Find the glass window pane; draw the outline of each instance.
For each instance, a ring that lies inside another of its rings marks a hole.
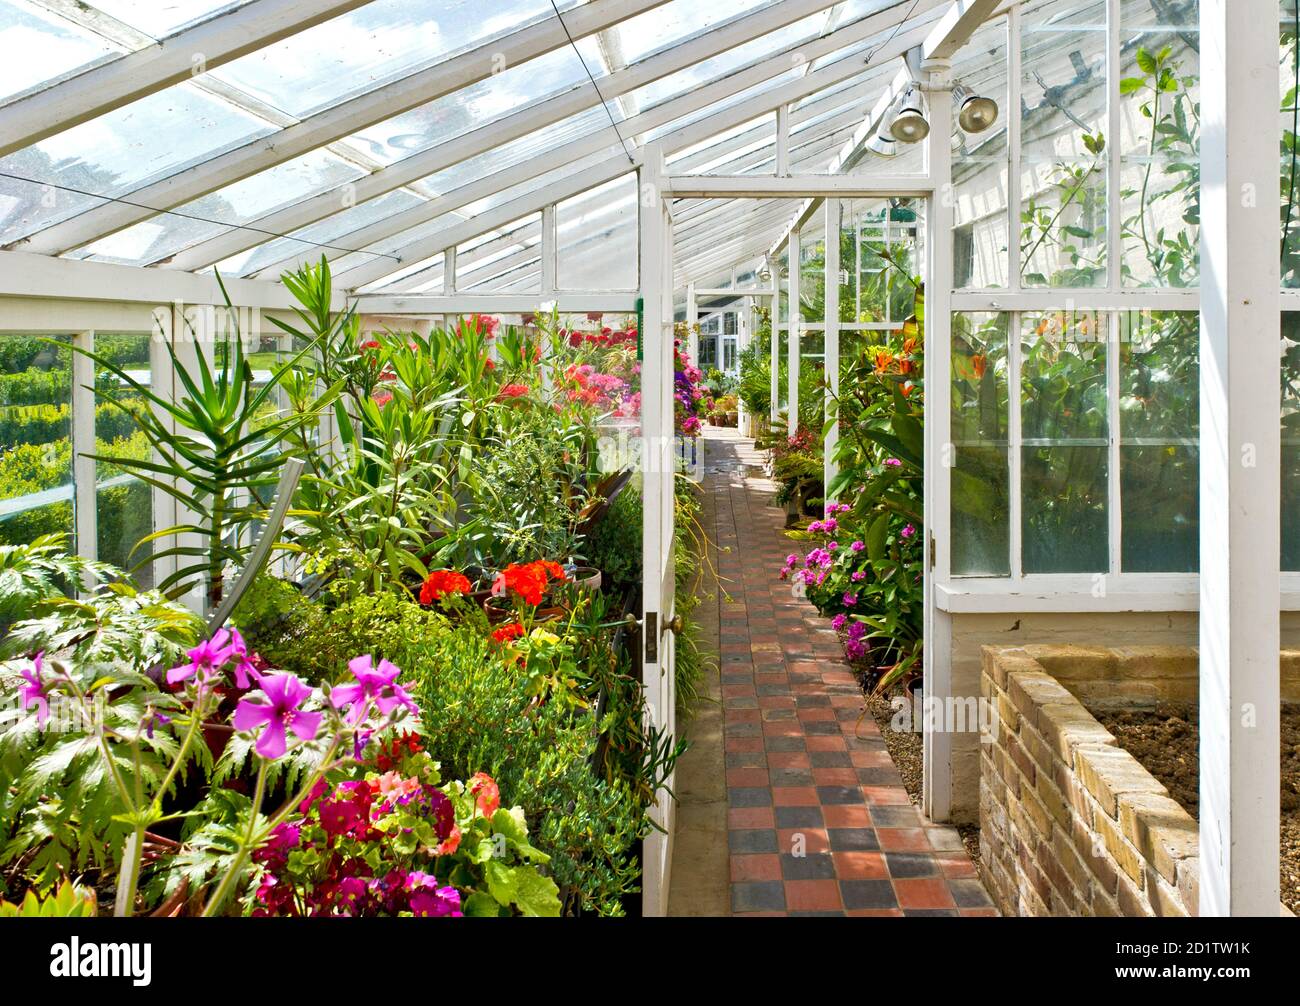
[[[486,6],[477,0],[377,0],[243,57],[212,72],[211,76],[245,91],[288,114],[301,118],[440,62],[469,47],[517,29],[544,16],[553,15],[549,0],[511,0]]]
[[[800,229],[800,276],[799,280],[800,318],[806,322],[823,322],[825,317],[825,218],[824,205]]]
[[[1107,44],[1106,3],[1098,1],[1080,4],[1077,0],[1053,0],[1028,7],[1023,14],[1021,38],[1022,132],[1020,250],[1022,281],[1026,286],[1093,287],[1107,283],[1106,243],[1107,211]]]
[[[1198,567],[1199,537],[1198,361],[1199,347],[1199,315],[1187,312],[1128,312],[1120,315],[1120,463],[1122,520],[1121,567],[1124,572],[1195,572]]]
[[[130,569],[150,556],[153,548],[147,544],[136,551],[136,545],[153,531],[152,490],[147,484],[113,464],[99,460],[96,465],[97,558],[124,569]],[[151,455],[148,441],[131,415],[108,401],[105,392],[127,405],[145,407],[144,401],[112,372],[96,366],[96,452],[105,456],[146,459]],[[95,351],[120,366],[142,385],[149,386],[151,379],[150,336],[141,334],[105,335],[96,333]],[[152,565],[145,565],[134,574],[143,587],[153,586]]]
[[[1106,371],[1106,321],[1103,315],[1086,312],[1055,312],[1022,315],[1021,347],[1022,493],[1022,561],[1025,574],[1106,571],[1109,567],[1107,502],[1108,442]]]
[[[68,20],[25,0],[0,0],[0,51],[8,55],[0,64],[0,100],[7,100],[29,90],[34,90],[120,55],[123,50],[100,36],[79,27]],[[21,58],[21,54],[27,54],[30,58]]]
[[[1197,284],[1199,256],[1199,66],[1197,4],[1193,2],[1163,5],[1158,15],[1147,0],[1123,0],[1120,33],[1121,55],[1118,86],[1121,123],[1121,208],[1124,283],[1130,286],[1188,287]]]
[[[637,288],[638,248],[638,192],[636,175],[631,174],[556,206],[556,220],[558,260],[557,281],[561,290],[632,290]]]
[[[1300,313],[1282,313],[1283,386],[1282,391],[1282,472],[1281,569],[1288,571],[1300,571]]]
[[[954,246],[954,286],[959,289],[993,289],[1006,287],[1008,260],[1007,191],[1009,171],[1007,127],[1010,116],[1007,75],[1008,45],[1006,20],[999,20],[983,26],[957,55],[952,77],[977,96],[994,99],[1000,112],[994,125],[979,133],[966,133],[957,126],[953,134],[959,144],[953,152]]]
[[[1008,576],[1010,572],[1010,521],[1007,358],[1009,317],[1006,313],[958,313],[953,315],[951,437],[954,452],[951,470],[951,569],[954,576]]]
[[[70,548],[74,546],[74,507],[71,435],[71,350],[35,336],[0,335],[0,544],[24,544],[43,534],[67,533]],[[71,337],[58,337],[57,341],[70,345]]]
[[[0,243],[8,243],[41,228],[102,204],[102,200],[79,192],[118,196],[273,131],[268,123],[186,82],[147,96],[0,159],[0,170],[28,181],[0,178]]]
[[[1281,113],[1282,142],[1280,164],[1283,203],[1282,222],[1283,229],[1282,284],[1284,288],[1300,288],[1300,138],[1300,46],[1297,42],[1298,29],[1293,2],[1281,0],[1280,86],[1283,97]]]

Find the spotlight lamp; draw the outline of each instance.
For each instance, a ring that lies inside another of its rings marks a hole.
[[[869,139],[865,145],[868,150],[882,157],[893,157],[898,154],[897,143],[887,131],[876,131]]]
[[[969,88],[958,84],[953,90],[954,105],[958,108],[958,123],[962,130],[970,134],[977,134],[990,128],[997,120],[1000,109],[994,99],[984,96],[978,95]]]
[[[931,130],[925,115],[924,99],[919,88],[912,82],[900,98],[898,109],[889,128],[889,133],[895,140],[905,143],[916,143],[926,138]]]

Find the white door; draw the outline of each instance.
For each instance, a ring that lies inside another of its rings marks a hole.
[[[653,148],[647,150],[641,173],[640,226],[640,280],[643,310],[641,340],[643,526],[642,679],[645,688],[647,727],[659,745],[676,736],[674,671],[675,636],[670,628],[674,615],[674,483],[676,464],[673,399],[674,381],[672,280],[672,224],[667,202],[662,196],[663,156]],[[643,914],[662,917],[667,909],[675,804],[670,794],[672,777],[658,793],[652,815],[656,828],[645,839],[643,853]]]

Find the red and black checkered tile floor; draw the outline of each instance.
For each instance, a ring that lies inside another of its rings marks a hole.
[[[764,479],[752,443],[724,430],[708,430],[706,487],[712,496],[713,535],[724,549],[718,564],[728,596],[721,600],[719,630],[724,728],[731,909],[735,915],[991,915],[995,912],[954,829],[928,824],[911,802],[874,719],[866,713],[860,689],[829,623],[776,576],[793,544],[783,534],[784,510],[772,505],[773,485]]]

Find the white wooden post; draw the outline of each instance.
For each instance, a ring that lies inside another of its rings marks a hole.
[[[1277,915],[1279,910],[1279,758],[1280,344],[1279,181],[1279,9],[1275,0],[1202,0],[1200,8],[1202,130],[1200,404],[1200,915]]]
[[[925,385],[924,516],[927,556],[924,566],[924,698],[927,703],[945,703],[953,693],[951,669],[952,652],[949,620],[935,605],[936,584],[948,581],[950,548],[949,505],[952,452],[950,440],[951,293],[953,285],[953,242],[954,204],[951,181],[952,94],[947,62],[934,60],[924,64],[930,75],[927,95],[931,128],[927,143],[927,161],[935,189],[927,214],[928,274],[925,278]],[[933,821],[946,821],[951,815],[952,769],[952,735],[941,719],[926,716],[923,743],[923,810]]]
[[[672,615],[675,585],[672,558],[675,458],[673,428],[672,291],[671,234],[663,201],[664,163],[662,149],[654,145],[647,147],[640,171],[639,230],[640,283],[643,302],[641,398],[643,527],[642,534],[643,581],[642,598],[642,679],[645,690],[647,723],[669,737],[674,734],[673,635],[665,629]],[[659,828],[646,835],[643,854],[643,915],[662,916],[667,910],[675,803],[670,793],[671,777],[656,794],[651,813]]]
[[[824,441],[824,472],[825,498],[828,503],[832,498],[830,488],[838,474],[838,468],[834,459],[839,438],[838,407],[840,358],[839,335],[839,321],[841,201],[837,198],[828,198],[824,204],[825,224],[824,287],[825,291],[824,318],[824,378],[826,385],[824,396],[824,415],[827,425]]]
[[[770,398],[769,421],[774,428],[779,414],[779,338],[780,288],[779,265],[773,260],[771,267],[771,281],[772,291],[770,315]]]
[[[798,427],[798,395],[800,340],[800,232],[796,229],[791,232],[788,247],[788,259],[789,269],[787,285],[788,293],[787,358],[787,392],[788,396],[787,411],[787,430],[789,435],[795,435]]]
[[[699,335],[697,329],[699,320],[697,302],[694,283],[690,282],[687,286],[686,297],[686,316],[688,340],[687,352],[691,363],[696,367],[700,367],[699,349]]]
[[[73,353],[71,375],[71,438],[74,503],[73,507],[76,553],[87,558],[98,558],[97,540],[96,462],[85,455],[95,453],[95,362],[80,353]],[[74,335],[73,343],[77,348],[90,351],[94,350],[94,331],[85,331]]]

